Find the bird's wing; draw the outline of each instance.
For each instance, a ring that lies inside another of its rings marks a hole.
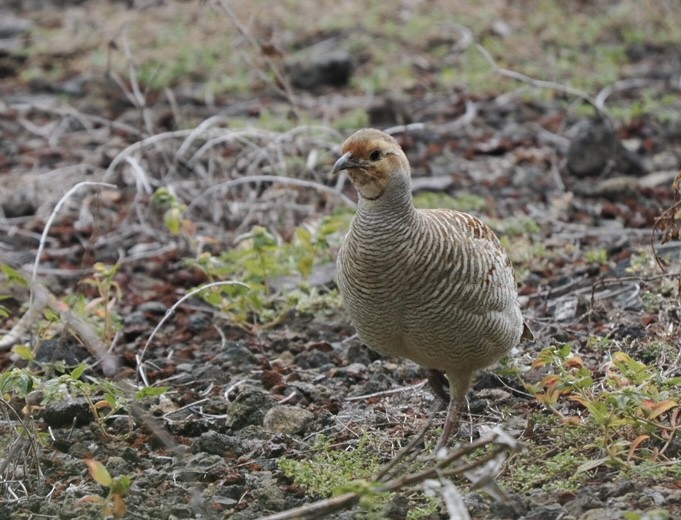
[[[430,227],[446,238],[446,247],[436,253],[438,257],[437,262],[442,276],[448,276],[462,301],[470,301],[485,310],[502,310],[510,299],[515,300],[516,294],[516,284],[510,259],[499,240],[491,229],[479,219],[467,214],[451,210],[430,210],[425,214],[432,223]]]

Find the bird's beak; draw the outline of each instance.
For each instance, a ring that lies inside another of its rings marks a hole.
[[[353,160],[352,152],[347,152],[339,158],[334,165],[331,174],[335,175],[342,170],[352,168],[357,166],[357,162]]]

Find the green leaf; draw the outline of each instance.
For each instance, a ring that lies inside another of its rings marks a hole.
[[[55,312],[55,311],[48,307],[43,312],[45,317],[48,321],[53,323],[59,321],[60,317],[59,313]]]
[[[129,492],[132,483],[132,479],[126,475],[122,475],[113,480],[111,487],[111,492],[118,495],[122,496],[126,496]]]
[[[34,384],[33,377],[22,369],[13,369],[13,370],[0,375],[0,393],[13,392],[19,391],[24,396],[28,395],[33,389]]]
[[[594,460],[589,461],[582,464],[577,468],[576,473],[580,473],[585,472],[598,467],[604,464],[609,461],[609,458],[605,457],[607,458],[602,458]]]
[[[29,362],[34,359],[34,354],[32,349],[27,345],[23,344],[21,345],[16,345],[12,348],[12,352],[18,355],[21,359]]]
[[[108,471],[103,464],[93,459],[84,459],[84,461],[88,467],[90,474],[95,481],[101,485],[105,487],[110,487],[113,481]]]
[[[7,277],[10,282],[27,288],[29,284],[25,276],[20,272],[13,268],[8,265],[0,263],[0,269]]]
[[[182,226],[182,217],[180,209],[176,207],[172,207],[164,213],[164,223],[167,229],[175,236],[179,236]]]
[[[297,264],[300,274],[305,278],[309,277],[312,271],[313,265],[313,257],[308,255],[300,259]]]
[[[118,401],[116,397],[113,393],[109,392],[105,392],[103,396],[105,401],[108,403],[110,407],[114,410],[118,407]]]
[[[162,188],[157,189],[153,195],[151,200],[153,204],[157,205],[162,207],[176,204],[177,200],[175,196],[165,187],[160,187]]]
[[[309,247],[312,242],[312,233],[307,228],[303,227],[298,227],[295,231],[295,235],[298,240],[305,246]]]
[[[571,353],[572,349],[570,344],[564,344],[558,351],[559,356],[563,359],[567,359],[567,358]]]
[[[170,387],[162,386],[160,387],[146,387],[139,390],[135,393],[135,399],[140,400],[149,397],[157,397],[163,394],[169,390]]]
[[[252,231],[252,238],[254,242],[254,249],[258,251],[262,250],[266,247],[276,246],[276,239],[264,228],[260,226],[255,226]]]
[[[87,364],[83,363],[81,363],[75,368],[71,371],[70,376],[75,380],[79,380],[87,368]]]

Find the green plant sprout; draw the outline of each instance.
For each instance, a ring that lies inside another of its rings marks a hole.
[[[103,320],[103,329],[101,335],[102,339],[107,343],[113,340],[116,332],[115,322],[118,320],[112,309],[122,297],[122,292],[120,286],[114,279],[119,269],[118,265],[109,266],[99,262],[93,266],[94,274],[90,277],[84,280],[84,283],[93,286],[97,289],[99,296],[95,301],[91,301],[86,307],[96,306],[95,315],[99,318]]]
[[[103,464],[93,459],[87,458],[84,461],[88,468],[91,477],[100,485],[108,489],[108,493],[106,497],[102,497],[97,495],[88,495],[80,499],[80,503],[91,503],[100,504],[102,508],[102,514],[106,517],[112,516],[116,518],[121,518],[125,516],[127,509],[124,498],[129,494],[132,483],[132,479],[127,475],[123,475],[113,478]]]
[[[192,222],[182,217],[187,206],[180,202],[178,198],[165,187],[161,187],[154,192],[151,199],[152,204],[164,211],[163,217],[163,221],[166,228],[173,236],[178,236],[184,231],[189,231]]]

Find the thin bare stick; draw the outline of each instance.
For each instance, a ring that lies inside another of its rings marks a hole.
[[[416,446],[421,443],[426,433],[432,426],[436,414],[441,405],[437,401],[433,406],[429,414],[428,420],[421,430],[388,464],[383,467],[376,477],[376,481],[382,481],[390,477],[393,472],[393,469],[403,462],[406,463],[414,457],[406,458],[411,452],[415,452]]]
[[[189,163],[195,163],[208,151],[220,144],[235,141],[248,145],[254,150],[262,151],[262,146],[251,141],[246,137],[271,137],[271,133],[267,131],[255,129],[250,129],[242,131],[236,131],[226,130],[221,134],[214,137],[210,137],[189,159]]]
[[[658,82],[659,81],[647,78],[628,78],[616,82],[600,90],[594,99],[594,103],[603,110],[605,110],[605,101],[614,93],[625,90],[645,87]]]
[[[426,128],[426,125],[422,123],[412,123],[408,124],[398,125],[385,129],[384,132],[392,135],[396,134],[413,132],[422,131]]]
[[[361,495],[356,492],[351,492],[331,498],[310,503],[300,507],[291,509],[262,518],[262,520],[311,520],[320,518],[331,513],[347,509],[359,502]]]
[[[138,368],[138,372],[146,384],[146,378],[143,374],[142,368],[142,361],[147,349],[155,335],[163,325],[174,313],[178,306],[188,299],[201,292],[206,289],[218,286],[232,286],[237,285],[248,289],[250,287],[243,282],[235,281],[220,281],[203,285],[192,290],[182,297],[170,308],[152,332],[144,346],[140,354],[136,355],[136,360]]]
[[[443,125],[438,128],[439,133],[451,133],[470,124],[477,116],[478,111],[477,108],[477,104],[470,100],[466,99],[465,102],[465,113],[453,121]]]
[[[149,195],[153,194],[153,190],[148,176],[139,161],[134,157],[126,157],[125,160],[130,166],[136,181],[136,191],[141,194],[142,193]]]
[[[41,236],[33,267],[31,279],[31,295],[28,301],[32,303],[33,299],[33,286],[36,282],[38,266],[45,244],[49,230],[58,212],[71,195],[84,186],[96,186],[114,188],[118,188],[115,185],[103,182],[87,181],[83,181],[72,187],[58,202],[49,217]]]
[[[208,129],[220,123],[228,123],[229,119],[220,115],[215,115],[203,121],[194,129],[191,132],[180,147],[175,154],[177,158],[181,158],[184,156],[194,140],[204,133]]]
[[[175,131],[162,133],[154,135],[140,141],[136,142],[122,150],[111,162],[104,175],[104,180],[108,179],[110,175],[114,172],[117,166],[131,154],[144,148],[149,145],[154,145],[162,141],[177,138],[185,138],[190,135],[196,130],[192,129],[184,129]]]
[[[354,396],[345,398],[345,401],[353,401],[367,399],[377,397],[381,397],[397,393],[405,392],[411,390],[417,390],[426,385],[426,381],[422,381],[424,382],[414,385],[409,385],[380,392],[376,392],[368,394],[364,394],[359,396]]]
[[[590,105],[607,121],[612,121],[606,110],[600,106],[595,99],[586,93],[578,89],[558,83],[550,81],[536,79],[522,73],[500,67],[488,51],[481,44],[476,44],[476,48],[491,65],[495,72],[501,75],[530,85],[539,88],[552,90],[576,97],[584,101]]]

